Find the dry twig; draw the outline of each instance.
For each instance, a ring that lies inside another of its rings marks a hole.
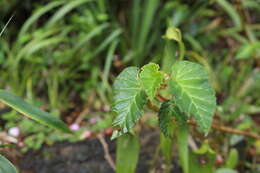
[[[219,131],[230,133],[234,134],[241,135],[257,139],[260,139],[260,136],[258,134],[247,131],[244,131],[228,127],[218,124],[220,123],[214,122],[212,124],[212,128]],[[159,111],[159,106],[158,108],[155,104],[154,106],[151,102],[148,102],[148,107],[153,110],[157,112]],[[189,120],[186,122],[190,125],[195,126],[197,125],[196,122]]]
[[[104,157],[107,161],[113,170],[115,170],[116,166],[115,168],[115,164],[110,154],[109,155],[109,150],[108,145],[105,140],[102,134],[98,134],[97,137],[102,145],[105,155]]]

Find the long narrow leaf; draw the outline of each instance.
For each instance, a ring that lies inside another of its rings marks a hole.
[[[0,156],[0,173],[17,173],[17,170],[16,169],[11,162],[1,155]]]
[[[66,125],[66,124],[61,121],[55,117],[54,117],[48,113],[41,110],[34,106],[29,104],[24,101],[19,97],[12,94],[6,91],[2,90],[0,90],[0,101],[8,105],[17,111],[26,116],[38,122],[48,126],[62,131],[66,133],[70,133],[70,131]]]
[[[44,7],[40,9],[31,16],[25,23],[19,33],[18,38],[22,36],[22,35],[26,33],[30,26],[43,15],[54,8],[60,6],[58,5],[62,5],[65,1],[55,1],[51,3],[50,3],[46,6],[44,6]]]
[[[55,24],[57,22],[62,18],[69,12],[75,8],[87,2],[93,1],[91,0],[74,0],[72,1],[60,8],[60,10],[54,14],[54,15],[49,21],[46,25],[47,27],[48,28]]]

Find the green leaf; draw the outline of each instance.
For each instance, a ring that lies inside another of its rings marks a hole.
[[[231,149],[231,150],[227,159],[226,163],[226,167],[232,169],[233,169],[237,166],[238,160],[239,158],[238,153],[236,149]]]
[[[182,41],[182,37],[181,32],[178,28],[173,27],[169,27],[166,32],[166,33],[165,37],[170,40],[176,40],[174,41],[180,42]]]
[[[208,142],[208,140],[205,140],[200,148],[196,151],[194,151],[194,153],[199,154],[212,154],[212,155],[216,154],[214,150],[212,149],[211,148]]]
[[[117,143],[116,162],[116,173],[134,173],[136,168],[137,162],[138,164],[138,159],[140,147],[139,140],[137,136],[130,135],[128,134],[124,134],[124,135],[118,138]]]
[[[154,63],[150,63],[142,67],[140,74],[140,79],[142,86],[146,93],[149,98],[149,99],[153,100],[156,94],[157,89],[159,89],[163,81],[164,76],[162,72],[159,71],[159,65],[158,65]]]
[[[159,126],[163,134],[167,137],[173,137],[173,133],[177,122],[177,124],[185,125],[186,123],[186,117],[179,109],[176,105],[174,101],[170,100],[162,103],[162,104],[159,111]],[[175,119],[176,121],[176,122],[174,121]]]
[[[188,141],[188,137],[189,133],[188,129],[188,125],[183,123],[178,123],[177,126],[176,130],[177,142],[177,147],[179,152],[180,162],[181,165],[184,173],[189,173],[189,158]]]
[[[128,67],[119,74],[114,83],[114,98],[113,111],[117,113],[117,116],[113,124],[115,126],[119,126],[122,128],[122,132],[125,133],[129,132],[130,129],[134,127],[135,124],[140,118],[143,113],[143,106],[145,105],[146,101],[146,95],[144,91],[142,90],[140,81],[139,80],[139,68],[135,67]]]
[[[17,170],[16,169],[11,162],[1,155],[0,156],[0,173],[17,173]]]
[[[187,61],[177,61],[172,67],[172,79],[170,82],[170,88],[172,92],[175,97],[175,100],[177,105],[181,111],[189,114],[193,114],[199,126],[200,130],[207,134],[209,131],[216,106],[216,100],[215,96],[214,91],[209,83],[208,75],[202,66],[198,64]]]
[[[159,125],[160,129],[165,136],[168,137],[173,137],[174,127],[174,107],[172,102],[170,101],[167,101],[163,102],[160,108],[158,118],[159,116]]]
[[[236,55],[236,59],[245,59],[250,58],[253,54],[255,50],[254,46],[252,45],[254,44],[249,43],[245,43],[245,44],[241,46],[238,50]]]
[[[29,104],[19,97],[12,94],[6,91],[2,90],[0,90],[0,101],[8,105],[17,111],[26,116],[38,122],[48,126],[62,131],[66,133],[71,133],[71,132],[68,128],[65,123],[64,123],[60,120],[58,118],[54,117],[48,113],[41,110],[34,106]]]
[[[123,135],[124,133],[121,132],[123,131],[115,130],[114,130],[111,137],[111,140],[113,140]]]
[[[216,158],[215,154],[205,153],[207,154],[197,154],[193,152],[190,152],[189,157],[189,170],[193,170],[189,172],[196,173],[214,173],[215,171],[215,160]]]
[[[237,171],[232,169],[226,168],[220,168],[218,169],[217,169],[215,173],[239,173]]]
[[[260,46],[260,42],[252,42],[248,43],[249,42],[245,43],[238,49],[236,56],[236,59],[247,59],[253,56],[254,53],[258,50],[259,50]]]
[[[160,148],[163,156],[166,162],[167,166],[170,166],[172,163],[172,159],[173,153],[172,155],[173,146],[172,148],[173,144],[173,140],[172,139],[167,137],[162,133],[160,133]]]

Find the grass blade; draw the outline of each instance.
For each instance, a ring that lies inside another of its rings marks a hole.
[[[241,20],[239,15],[229,2],[228,2],[225,0],[216,0],[217,3],[226,11],[233,21],[235,26],[236,26],[236,27],[241,29],[242,27]]]
[[[0,156],[0,173],[17,173],[17,170],[16,169],[11,162],[1,155]]]
[[[66,125],[66,124],[62,122],[62,121],[55,117],[54,117],[48,113],[41,110],[34,106],[29,104],[21,99],[21,98],[10,93],[6,91],[2,90],[0,90],[0,101],[11,107],[20,113],[38,122],[48,126],[62,131],[66,133],[70,133],[70,131]]]
[[[31,25],[43,15],[49,11],[65,3],[63,2],[65,1],[55,1],[51,3],[50,3],[46,6],[42,8],[41,8],[30,17],[25,23],[22,27],[19,33],[18,38],[19,38],[24,34],[25,34]]]
[[[56,23],[62,18],[69,12],[78,6],[79,6],[87,2],[93,1],[91,0],[74,0],[72,1],[60,8],[61,9],[57,11],[59,12],[56,12],[46,25],[47,27],[48,28],[55,24]]]

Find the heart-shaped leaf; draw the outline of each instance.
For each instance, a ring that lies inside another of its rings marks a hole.
[[[135,67],[128,67],[122,71],[116,79],[114,83],[114,98],[113,111],[117,113],[117,116],[113,124],[115,126],[119,126],[122,128],[122,132],[125,133],[129,132],[130,129],[134,127],[135,124],[139,119],[143,113],[143,107],[146,102],[146,97],[147,97],[145,93],[142,89],[141,84],[139,78],[139,68]]]
[[[170,87],[172,92],[175,97],[176,104],[179,107],[181,111],[189,114],[193,114],[198,125],[200,130],[207,134],[210,128],[212,121],[213,116],[216,106],[216,100],[214,92],[209,82],[208,75],[207,73],[201,65],[192,62],[186,61],[178,61],[173,65],[172,70],[172,78],[170,82]]]

